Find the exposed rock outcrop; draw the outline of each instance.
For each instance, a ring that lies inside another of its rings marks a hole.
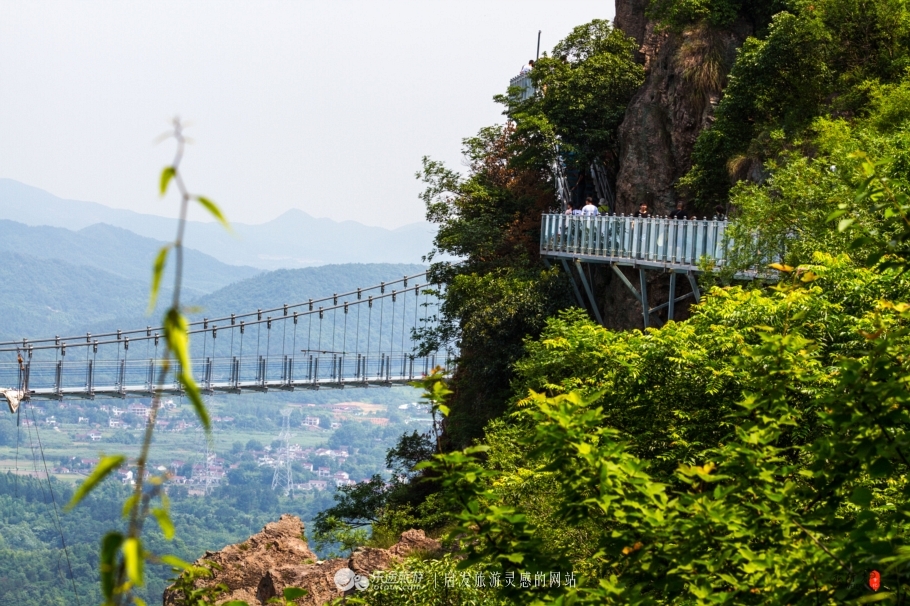
[[[677,182],[691,167],[691,157],[695,141],[702,130],[710,124],[726,76],[735,59],[736,51],[752,31],[746,23],[739,23],[727,30],[717,31],[697,26],[678,33],[662,28],[647,20],[644,11],[646,3],[639,0],[617,0],[617,27],[641,42],[640,56],[645,68],[645,81],[630,103],[619,131],[620,151],[620,168],[616,183],[618,212],[630,213],[645,201],[656,214],[668,214],[678,200]]]
[[[617,212],[627,214],[634,212],[642,202],[648,203],[652,214],[667,215],[679,200],[688,202],[677,189],[678,181],[692,166],[692,151],[699,133],[713,121],[714,110],[737,50],[752,31],[747,23],[739,23],[723,31],[696,26],[680,32],[660,28],[646,17],[647,0],[616,0],[615,25],[640,44],[636,57],[645,67],[645,81],[630,102],[619,130],[620,156],[616,182]],[[592,268],[590,277],[607,328],[619,330],[642,327],[641,305],[618,277],[607,267]],[[647,272],[648,298],[652,307],[667,301],[669,294],[669,278],[659,272]],[[691,298],[676,305],[675,320],[686,319]],[[637,290],[641,286],[638,271],[627,268],[622,271]],[[687,281],[680,280],[677,287],[677,297],[690,291]],[[658,316],[664,322],[667,318],[664,309]]]
[[[615,13],[614,25],[621,30],[627,35],[635,39],[639,47],[643,46],[647,24],[647,19],[645,13],[649,0],[617,0],[615,4],[616,14]],[[639,48],[636,55],[636,59],[640,62],[644,63],[644,56]]]
[[[347,567],[359,575],[366,575],[387,568],[396,561],[415,551],[436,552],[442,550],[439,542],[427,537],[422,530],[409,530],[402,534],[399,542],[389,549],[361,548],[348,559],[334,559],[320,562],[304,540],[304,525],[298,517],[283,514],[279,521],[266,525],[261,532],[238,544],[228,546],[217,552],[207,552],[195,564],[214,568],[214,577],[196,581],[196,587],[224,585],[228,590],[219,597],[219,603],[234,600],[242,600],[253,606],[265,605],[272,597],[280,596],[286,587],[300,587],[309,593],[295,602],[302,606],[319,606],[342,595],[334,580],[337,571]],[[181,596],[171,588],[167,588],[163,600],[164,606],[179,606]]]

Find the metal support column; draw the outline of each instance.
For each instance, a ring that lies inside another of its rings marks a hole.
[[[592,308],[596,321],[602,326],[604,324],[591,288],[587,279],[584,273],[581,261],[578,259],[574,260],[575,265]]]
[[[574,278],[572,277],[572,273],[565,259],[561,259],[562,265],[571,284],[577,301],[580,307],[586,307]]]
[[[668,303],[668,321],[672,321],[674,318],[675,306],[676,276],[675,271],[671,271],[670,276],[669,296]]]
[[[688,271],[687,274],[688,279],[692,288],[692,289],[696,304],[700,302],[700,293],[697,282],[696,278],[692,271]]]
[[[639,268],[639,272],[641,292],[636,289],[615,263],[611,263],[612,268],[636,299],[642,306],[643,321],[645,329],[649,327],[650,319],[650,315],[669,305],[663,304],[651,310],[648,305],[646,276],[644,268]],[[655,319],[659,327],[664,324],[658,316]],[[678,302],[680,298],[675,299]]]
[[[648,305],[646,273],[644,268],[639,268],[640,286],[640,293],[643,317],[644,328],[647,329],[649,326],[649,322],[650,310]]]
[[[615,263],[611,263],[611,266],[614,272],[619,276],[622,281],[632,293],[636,300],[641,304],[641,296],[628,279],[622,272],[619,268]]]

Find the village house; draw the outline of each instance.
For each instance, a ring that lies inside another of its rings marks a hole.
[[[131,414],[142,417],[148,418],[150,413],[150,408],[144,405],[136,403],[138,404],[132,404],[127,407],[127,411]]]
[[[319,467],[317,471],[317,476],[320,477],[330,477],[331,475],[330,469],[326,467]]]

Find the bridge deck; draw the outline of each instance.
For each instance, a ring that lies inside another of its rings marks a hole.
[[[202,391],[209,394],[221,393],[236,394],[254,392],[283,391],[380,387],[390,387],[396,385],[407,385],[416,378],[394,376],[390,378],[385,377],[347,380],[341,379],[294,380],[290,382],[271,380],[263,382],[248,381],[235,384],[227,383],[213,383]],[[124,386],[111,385],[107,386],[97,386],[90,392],[86,388],[70,387],[65,388],[47,387],[29,390],[28,395],[30,400],[70,400],[77,399],[90,400],[106,398],[122,399],[131,398],[150,398],[157,392],[146,385]],[[183,395],[184,391],[177,385],[172,384],[162,388],[159,393],[163,395]]]
[[[450,360],[433,354],[421,357],[406,353],[370,355],[332,353],[276,356],[207,358],[193,362],[194,377],[204,393],[228,393],[263,392],[271,390],[291,391],[301,389],[338,389],[405,385],[431,372],[439,364],[447,367]],[[154,359],[84,360],[25,362],[22,368],[13,363],[0,363],[0,386],[22,392],[23,399],[59,400],[109,398],[146,398],[154,395],[161,375],[163,361]],[[171,367],[160,387],[160,394],[182,395],[183,391]]]

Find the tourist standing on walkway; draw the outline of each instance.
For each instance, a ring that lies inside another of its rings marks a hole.
[[[527,65],[524,65],[521,69],[520,74],[524,74],[528,73],[533,69],[534,65],[534,60],[530,60]]]
[[[597,207],[594,205],[592,197],[586,197],[586,203],[582,210],[582,216],[598,216],[599,214]]]
[[[647,203],[642,203],[639,208],[639,210],[634,213],[632,217],[641,218],[650,218],[650,216]]]
[[[684,220],[688,219],[688,215],[684,208],[683,202],[677,202],[676,207],[669,215],[671,219]]]

